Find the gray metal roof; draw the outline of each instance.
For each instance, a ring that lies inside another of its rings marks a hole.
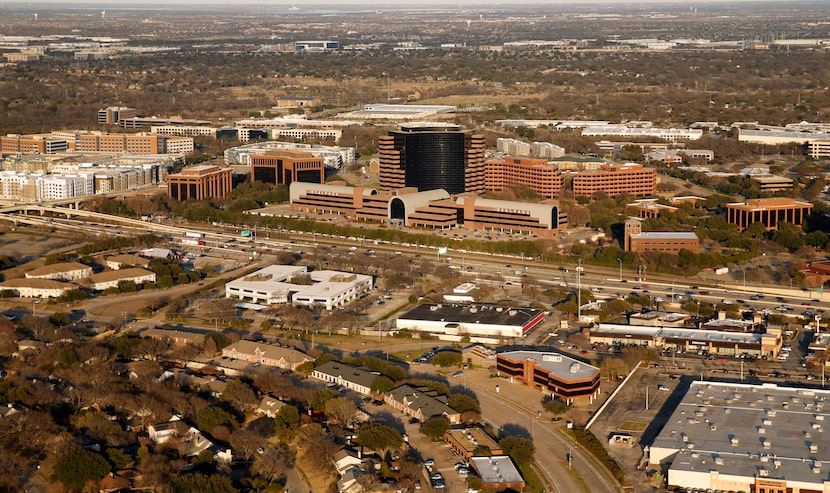
[[[830,481],[830,434],[824,435],[825,418],[830,414],[828,408],[830,391],[781,387],[771,384],[755,385],[712,382],[693,382],[689,390],[654,441],[652,448],[675,449],[679,451],[670,468],[681,471],[718,472],[719,476],[764,477],[807,483],[801,487],[822,490],[824,481]]]

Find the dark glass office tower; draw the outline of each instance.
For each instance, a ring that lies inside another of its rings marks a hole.
[[[399,130],[379,138],[380,176],[380,189],[393,190],[408,187],[415,187],[420,191],[443,189],[452,194],[484,191],[484,136],[472,134],[462,131],[458,125],[437,123],[412,123],[401,125]]]

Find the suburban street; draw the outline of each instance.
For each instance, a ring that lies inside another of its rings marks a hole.
[[[532,439],[536,448],[536,470],[548,486],[547,491],[567,493],[579,491],[594,492],[607,492],[620,491],[616,481],[582,449],[572,443],[559,429],[565,426],[564,421],[555,423],[550,420],[550,415],[543,411],[543,394],[527,386],[500,378],[492,378],[487,369],[467,369],[463,377],[450,378],[447,383],[454,388],[464,386],[473,391],[481,404],[483,419],[496,430]],[[422,372],[434,375],[446,371],[430,365],[423,365],[413,368],[413,373]],[[572,471],[568,471],[567,452],[573,453]]]

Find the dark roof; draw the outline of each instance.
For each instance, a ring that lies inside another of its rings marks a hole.
[[[326,374],[334,377],[338,377],[350,382],[367,387],[369,387],[380,374],[373,373],[366,369],[357,367],[336,361],[329,361],[315,368],[314,371]]]
[[[405,384],[388,391],[387,396],[398,402],[404,403],[411,409],[415,411],[420,410],[425,417],[433,417],[447,415],[456,415],[460,413],[447,404],[446,397],[437,395],[436,392],[426,387],[415,387]]]

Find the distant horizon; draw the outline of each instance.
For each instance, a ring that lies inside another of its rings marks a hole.
[[[300,1],[280,0],[243,0],[230,4],[225,0],[173,0],[166,2],[151,0],[126,3],[118,0],[40,0],[18,1],[0,1],[0,6],[53,5],[72,5],[78,9],[88,5],[110,5],[114,7],[131,8],[138,6],[159,5],[220,5],[229,7],[248,5],[262,5],[277,8],[296,8],[303,11],[306,6],[370,6],[393,10],[415,6],[437,6],[450,7],[454,6],[499,5],[510,7],[518,5],[554,7],[561,4],[576,5],[582,4],[620,6],[635,6],[645,4],[686,4],[691,8],[712,4],[748,3],[781,4],[779,0],[703,0],[698,2],[687,0],[559,0],[548,2],[540,0],[458,0],[451,1],[431,0],[411,0],[405,4],[384,3],[378,0],[304,0]],[[811,3],[825,5],[827,3],[819,0],[804,0],[791,3],[807,4]],[[781,8],[786,8],[787,4],[783,4]]]

